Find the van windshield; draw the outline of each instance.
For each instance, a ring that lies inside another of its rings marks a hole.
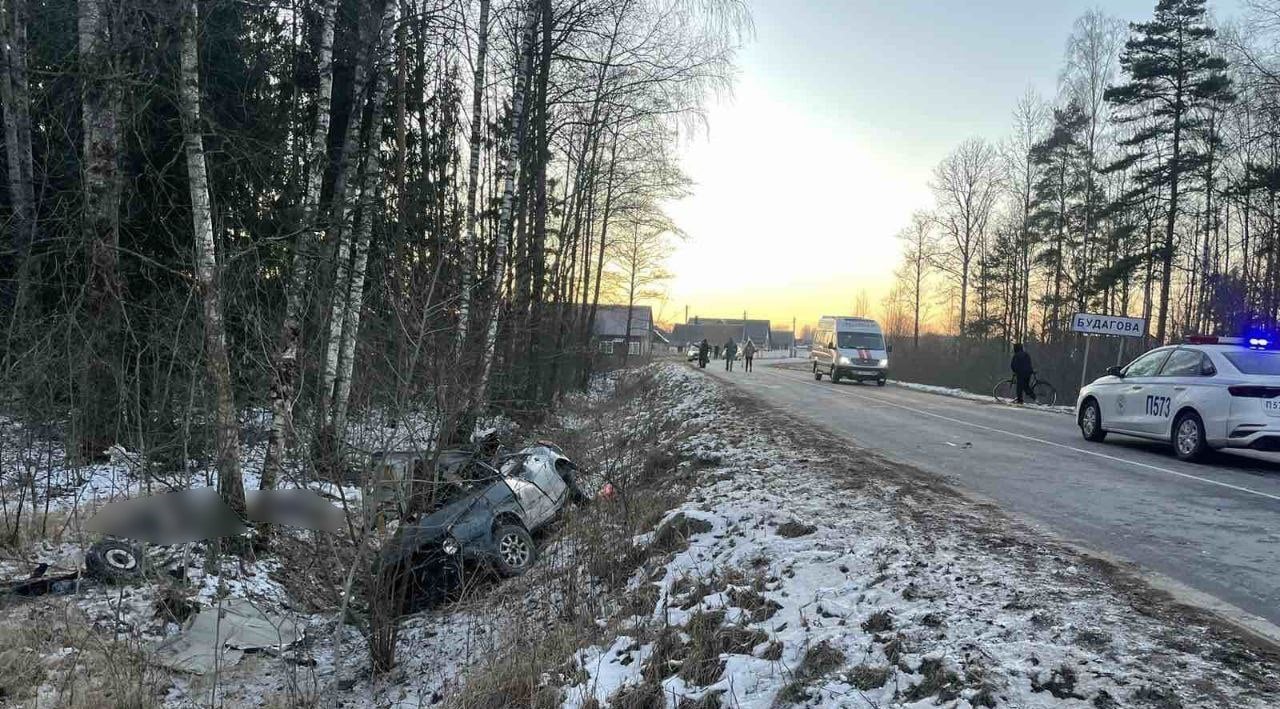
[[[841,349],[859,349],[884,350],[884,341],[882,335],[878,333],[866,332],[846,332],[838,332],[838,347]]]

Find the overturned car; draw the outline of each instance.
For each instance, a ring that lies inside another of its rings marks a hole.
[[[380,587],[394,594],[402,611],[411,612],[436,605],[463,587],[469,569],[491,570],[501,576],[516,576],[530,569],[538,552],[532,534],[553,520],[567,503],[586,500],[575,480],[576,466],[554,444],[540,443],[510,455],[498,456],[494,465],[466,451],[443,451],[437,464],[437,479],[447,480],[456,490],[444,504],[416,521],[401,527],[382,549],[379,559]]]

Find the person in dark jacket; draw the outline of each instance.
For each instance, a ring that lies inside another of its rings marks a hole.
[[[726,343],[724,347],[725,363],[726,371],[733,371],[733,363],[737,353],[737,345],[731,337]]]
[[[710,359],[711,348],[707,340],[704,338],[698,346],[698,359],[700,368],[705,368]]]
[[[744,371],[749,372],[753,370],[753,361],[757,348],[751,339],[747,339],[742,351],[744,359]]]
[[[1016,403],[1020,404],[1024,403],[1024,392],[1034,403],[1035,397],[1031,389],[1030,381],[1034,370],[1031,358],[1021,343],[1015,343],[1010,366],[1015,378]]]

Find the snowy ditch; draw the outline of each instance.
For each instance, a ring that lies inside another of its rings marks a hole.
[[[1280,705],[1276,656],[1245,642],[1199,613],[1176,607],[1114,569],[1089,560],[934,482],[761,409],[689,367],[665,363],[651,368],[652,380],[637,392],[605,377],[559,417],[560,434],[577,434],[578,460],[593,467],[585,483],[593,493],[641,466],[657,470],[649,484],[665,494],[642,498],[656,508],[630,512],[652,519],[632,537],[596,539],[572,517],[540,540],[540,561],[526,576],[480,587],[454,604],[404,619],[398,632],[396,668],[384,677],[370,673],[366,627],[356,610],[335,647],[337,600],[344,568],[323,535],[300,534],[280,555],[208,568],[199,548],[178,604],[192,602],[189,613],[216,605],[219,598],[245,599],[299,627],[305,639],[288,650],[251,653],[212,677],[167,672],[153,680],[151,698],[164,705],[282,706],[335,702],[355,707],[490,706],[677,708],[805,706],[1268,707]],[[73,614],[97,635],[142,652],[179,633],[181,624],[157,608],[174,606],[171,585],[151,583],[123,588],[87,584],[72,596],[42,598],[6,610],[0,634]],[[88,667],[106,641],[67,646],[67,632],[37,648],[51,670],[37,693],[39,707],[57,705],[66,697],[57,677]],[[32,556],[68,564],[82,542],[69,540],[40,546]],[[113,492],[138,490],[123,464],[105,466],[89,480],[103,480],[111,469]],[[651,467],[646,430],[673,454]],[[495,683],[489,675],[527,664],[526,678]],[[621,501],[596,500],[590,513],[607,521]],[[6,579],[31,565],[30,559],[0,561]],[[538,645],[538,639],[560,632],[567,642]]]

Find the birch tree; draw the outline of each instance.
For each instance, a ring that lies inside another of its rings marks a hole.
[[[285,310],[269,396],[272,410],[272,425],[264,462],[261,480],[261,489],[273,489],[279,474],[288,437],[292,431],[293,411],[298,375],[298,353],[306,291],[312,276],[312,263],[321,234],[320,205],[322,183],[327,163],[327,146],[332,108],[333,72],[333,50],[336,0],[322,0],[320,7],[320,25],[317,67],[319,82],[315,101],[316,111],[315,124],[306,148],[305,164],[306,172],[301,224],[285,288]]]
[[[197,41],[199,25],[198,0],[189,0],[181,21],[180,71],[179,104],[183,128],[183,144],[187,167],[192,218],[195,259],[194,276],[203,314],[206,367],[215,393],[215,443],[219,494],[231,509],[243,517],[245,512],[245,500],[239,454],[239,432],[234,401],[222,306],[208,178],[202,134],[201,103]]]

